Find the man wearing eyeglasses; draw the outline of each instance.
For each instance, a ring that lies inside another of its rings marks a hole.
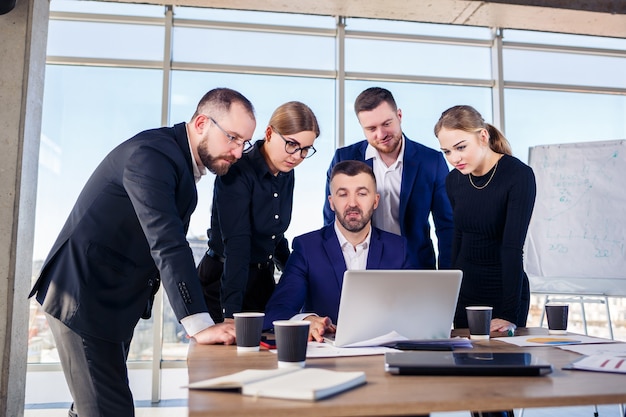
[[[367,139],[336,151],[328,171],[326,194],[330,191],[330,174],[334,165],[343,160],[357,160],[366,162],[374,171],[380,196],[380,204],[372,220],[373,225],[385,231],[404,236],[408,241],[407,251],[413,265],[420,269],[450,268],[453,230],[452,210],[445,188],[445,180],[449,170],[441,153],[409,139],[403,132],[401,127],[402,111],[397,107],[394,97],[388,90],[378,87],[372,87],[363,91],[357,98],[354,106],[357,117]],[[433,243],[431,239],[429,216],[432,215],[438,242],[438,263],[436,258]],[[334,216],[327,200],[324,207],[324,224],[332,223]]]
[[[282,268],[289,255],[288,245],[284,234],[290,224],[295,180],[294,168],[315,153],[314,142],[320,133],[316,118],[311,109],[302,102],[293,101],[282,104],[274,111],[266,128],[263,140],[256,141],[252,147],[227,174],[215,180],[208,250],[198,266],[198,274],[211,315],[216,322],[232,318],[234,313],[245,311],[264,311],[266,303],[275,288],[274,267]]]
[[[42,306],[55,339],[60,359],[74,402],[68,415],[134,417],[133,397],[128,384],[126,361],[134,329],[139,319],[150,317],[152,300],[161,280],[174,312],[189,335],[204,344],[233,344],[235,336],[233,323],[215,324],[209,314],[196,273],[195,263],[186,236],[190,218],[197,204],[196,182],[208,171],[222,176],[239,159],[256,126],[253,106],[244,96],[234,90],[219,88],[208,92],[200,101],[190,122],[141,132],[112,150],[89,178],[45,262],[40,275],[31,292]]]

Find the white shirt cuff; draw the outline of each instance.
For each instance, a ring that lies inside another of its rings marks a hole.
[[[203,313],[198,313],[185,317],[181,319],[181,323],[185,329],[188,335],[192,337],[201,331],[215,324],[209,313],[205,312]]]
[[[304,320],[306,317],[311,316],[317,316],[317,314],[313,313],[300,313],[295,315],[289,320],[299,321]]]

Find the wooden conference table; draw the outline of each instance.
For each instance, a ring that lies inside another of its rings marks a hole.
[[[626,375],[604,373],[561,370],[563,366],[580,357],[577,353],[553,347],[536,347],[522,348],[493,339],[474,343],[473,351],[531,352],[553,365],[555,371],[547,376],[531,377],[397,376],[385,373],[383,355],[371,356],[307,359],[307,366],[343,371],[366,371],[367,383],[360,387],[317,402],[255,398],[232,392],[189,390],[188,408],[190,417],[209,416],[247,417],[252,416],[290,416],[299,417],[340,416],[404,416],[426,414],[433,412],[470,410],[477,411],[490,411],[519,408],[626,403]],[[235,346],[210,346],[197,344],[192,340],[189,347],[188,358],[189,381],[193,382],[249,369],[274,369],[277,365],[276,355],[266,350],[238,355]],[[541,328],[517,329],[517,335],[546,335],[548,330]],[[468,334],[461,330],[453,334],[463,336]]]

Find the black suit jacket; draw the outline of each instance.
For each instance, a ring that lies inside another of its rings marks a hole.
[[[36,295],[45,312],[59,319],[76,332],[116,342],[130,340],[135,326],[146,307],[160,275],[169,300],[178,319],[207,310],[197,276],[192,252],[186,239],[190,217],[197,205],[197,193],[193,173],[190,149],[184,122],[173,127],[144,131],[118,146],[106,156],[88,180],[44,264],[39,278],[29,296]]]

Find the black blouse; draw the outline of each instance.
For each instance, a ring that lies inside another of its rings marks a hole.
[[[256,142],[250,151],[244,154],[240,160],[230,168],[227,174],[215,178],[209,246],[215,253],[225,258],[224,269],[222,280],[222,305],[226,317],[231,317],[234,312],[241,311],[250,264],[273,262],[282,268],[289,255],[288,243],[284,234],[290,223],[292,210],[294,181],[294,171],[272,175],[261,151],[265,141],[261,140]]]

